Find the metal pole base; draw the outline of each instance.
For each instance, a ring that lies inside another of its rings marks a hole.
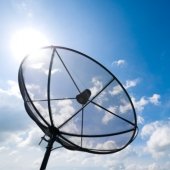
[[[54,141],[55,141],[55,138],[51,138],[49,142],[48,141],[48,145],[44,156],[40,169],[41,170],[45,170],[49,159],[49,155],[50,156]]]

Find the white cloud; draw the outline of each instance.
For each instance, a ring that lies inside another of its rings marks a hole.
[[[4,146],[1,146],[0,149],[0,153],[1,153],[5,152],[9,150],[9,148]]]
[[[30,68],[38,70],[38,69],[42,69],[44,65],[44,63],[40,62],[42,63],[36,63],[29,65]]]
[[[137,152],[138,153],[132,146],[129,146],[125,148],[125,149],[120,152],[113,154],[106,158],[105,159],[105,163],[104,165],[106,169],[113,170],[117,169],[120,170],[132,170],[134,168],[134,170],[136,170],[140,169],[140,167],[137,161],[138,156]],[[135,169],[134,167],[135,167],[139,167]],[[120,165],[120,161],[121,159],[121,163]],[[141,170],[143,170],[142,167]]]
[[[150,153],[153,157],[158,158],[162,157],[160,156],[170,157],[170,134],[169,136],[170,128],[170,122],[168,121],[159,121],[161,122],[156,121],[146,125],[142,128],[141,134],[142,138],[146,138],[147,137],[148,139],[146,143],[147,144],[145,150],[146,152]]]
[[[104,124],[108,124],[109,121],[113,119],[113,115],[109,114],[110,113],[105,113],[104,117],[102,119],[102,123]]]
[[[142,112],[144,108],[149,102],[144,96],[142,97],[137,101],[136,100],[134,97],[131,98],[135,108],[137,111],[138,112]]]
[[[114,141],[106,141],[106,142],[99,144],[97,144],[96,149],[110,150],[118,148],[117,147],[116,142]]]
[[[36,102],[34,104],[37,109],[43,117],[48,123],[51,123],[50,120],[48,106],[46,101],[46,103]],[[38,115],[37,117],[39,117]],[[40,118],[39,120],[41,120]]]
[[[160,166],[155,163],[153,163],[148,166],[148,170],[156,170],[160,169]]]
[[[26,87],[28,92],[32,100],[34,100],[36,95],[34,94],[39,94],[40,93],[44,98],[46,96],[44,95],[44,96],[41,94],[45,94],[44,93],[42,89],[41,89],[39,85],[33,84],[28,84],[27,82]]]
[[[51,72],[52,75],[58,72],[62,72],[61,71],[60,69],[52,69]],[[49,70],[45,69],[44,69],[43,71],[47,76],[49,72]]]
[[[53,119],[54,121],[56,126],[58,126],[65,122],[68,119],[74,114],[76,110],[75,109],[73,105],[73,104],[72,100],[63,100],[59,101],[56,101],[56,102],[52,104]],[[71,120],[66,124],[66,125],[62,127],[62,130],[69,132],[78,132],[78,130],[75,123]]]
[[[126,85],[123,85],[125,89],[128,89],[134,87],[139,83],[139,79],[136,79],[132,80],[127,80],[125,84]],[[114,86],[112,90],[108,92],[112,95],[117,95],[123,92],[123,91],[122,87],[118,84],[119,85]]]
[[[138,164],[132,163],[133,164],[128,164],[125,169],[126,170],[149,170],[147,168]]]
[[[105,114],[102,119],[102,123],[104,124],[108,124],[109,121],[113,119],[113,115],[111,113],[107,112],[105,112]],[[116,114],[117,110],[117,107],[110,106],[107,110],[108,110]]]
[[[27,132],[24,134],[28,137],[24,138],[21,138],[23,139],[18,142],[18,147],[25,147],[32,146],[30,147],[34,146],[38,146],[39,141],[40,143],[41,138],[43,135],[42,131],[37,127],[33,127],[35,128],[32,128]]]
[[[133,97],[131,97],[133,103],[135,107],[138,112],[142,112],[145,106],[149,104],[149,103],[154,105],[158,105],[160,103],[159,98],[160,100],[160,95],[158,94],[154,94],[150,97],[144,97],[146,96],[141,97],[138,101]]]
[[[92,80],[93,87],[90,88],[91,94],[92,97],[96,95],[101,89],[102,91],[103,86],[103,83],[95,77],[93,77]]]
[[[123,105],[120,105],[119,108],[120,113],[126,113],[128,111],[132,110],[132,107],[129,101],[128,103],[126,100],[122,100]]]
[[[0,89],[0,94],[5,94],[12,97],[13,96],[18,98],[22,98],[21,97],[18,84],[17,82],[10,80],[8,80],[7,83],[6,87],[7,85],[7,89]]]
[[[43,74],[48,75],[49,71],[49,67],[47,70],[45,63],[41,62],[40,63],[36,63],[32,64],[29,66],[31,69],[40,70],[43,72],[41,73],[45,73]],[[61,69],[57,68],[55,68],[51,70],[51,73],[52,75],[58,72],[61,72]]]
[[[118,67],[124,65],[125,64],[125,60],[121,59],[115,61],[111,64],[113,65],[114,64],[118,66]]]
[[[95,102],[97,102],[97,104],[101,105],[104,103],[102,102],[107,102],[108,101],[107,94],[105,91],[103,91],[99,94],[101,95],[99,95],[95,98]],[[99,107],[95,105],[95,108],[99,109],[97,110],[99,111],[103,110]]]
[[[16,108],[20,109],[22,107],[21,103],[22,99],[21,101],[21,95],[19,90],[18,83],[14,81],[10,80],[8,80],[5,84],[6,88],[0,88],[0,108]]]
[[[92,81],[92,85],[94,85],[90,88],[91,94],[91,96],[94,97],[97,93],[103,89],[103,85],[102,81],[100,81],[97,77],[93,77],[91,83]],[[104,102],[108,100],[106,91],[102,91],[95,99],[95,102],[97,102],[97,104],[102,105],[103,103]],[[101,108],[97,106],[96,106],[94,107],[97,108],[100,112]]]
[[[138,125],[139,124],[143,124],[144,122],[144,118],[140,115],[138,113],[137,118]]]
[[[122,91],[123,93],[123,90],[121,86],[119,85],[117,85],[113,87],[112,91],[110,91],[108,92],[112,95],[117,95],[121,93]]]
[[[1,159],[0,169],[4,169],[7,170],[11,169],[16,170],[20,169],[29,170],[34,170],[39,168],[40,167],[40,163],[38,167],[33,167],[33,163],[35,159],[40,158],[41,158],[42,161],[42,157],[43,153],[37,150],[35,150],[35,148],[31,150],[31,149],[26,147],[24,148],[14,148],[14,146],[2,153],[0,153],[0,161]]]
[[[160,100],[160,95],[156,94],[154,94],[150,97],[147,97],[143,96],[138,100],[136,100],[136,98],[132,96],[131,99],[137,113],[137,117],[138,121],[139,124],[143,124],[144,123],[144,119],[141,114],[146,106],[150,104],[156,105],[156,106],[160,103],[159,98]],[[125,109],[121,111],[123,111],[126,109],[126,105],[125,104],[125,108],[123,107],[120,109]],[[127,104],[127,108],[128,110],[128,106]]]
[[[62,131],[69,133],[75,133],[80,134],[80,131],[77,126],[76,122],[75,122],[72,120],[70,120],[66,125],[61,128]],[[74,140],[75,142],[75,137]]]
[[[57,108],[59,113],[59,114],[67,116],[64,118],[68,117],[67,118],[75,112],[75,110],[73,106],[72,107],[73,102],[70,100],[63,100],[56,102],[56,103],[59,108]]]
[[[127,80],[125,86],[124,84],[125,89],[130,89],[128,88],[134,87],[139,83],[139,79],[136,79],[132,80]]]
[[[141,136],[143,139],[147,137],[151,136],[151,135],[155,130],[156,129],[160,127],[161,127],[161,123],[158,121],[156,121],[149,124],[147,124],[142,128],[141,132]]]
[[[160,95],[158,94],[153,94],[153,96],[149,97],[149,101],[153,104],[156,105],[160,104],[159,98],[160,100]]]
[[[9,155],[10,156],[15,156],[19,153],[18,152],[17,150],[14,150],[10,152]]]
[[[168,170],[169,164],[158,166],[158,164],[150,163],[142,164],[141,163],[139,167],[139,159],[143,160],[144,155],[141,154],[140,158],[137,154],[138,150],[135,150],[126,148],[122,151],[118,153],[107,156],[96,156],[78,152],[69,152],[65,150],[61,152],[59,151],[53,152],[54,156],[49,159],[51,159],[50,164],[48,164],[49,169],[56,167],[56,164],[59,164],[64,167],[64,166],[68,167],[69,165],[72,169],[74,162],[74,166],[87,167],[94,168],[109,169],[119,169],[123,168],[126,170],[136,169],[137,170],[154,170],[154,168],[159,168],[163,167],[164,170]],[[16,146],[13,150],[9,150],[4,146],[0,146],[0,156],[3,155],[3,157],[11,161],[11,165],[15,166],[18,169],[23,169],[22,165],[17,165],[17,161],[22,162],[28,159],[29,165],[33,166],[32,162],[34,162],[34,167],[27,166],[29,167],[26,169],[35,169],[36,164],[36,169],[39,168],[42,158],[42,153],[35,153],[35,150],[29,151],[25,149],[29,146],[35,146],[39,148],[38,144],[42,135],[42,131],[38,129],[36,130],[31,128],[23,135],[15,135],[10,137],[11,145],[13,141]],[[146,145],[146,151],[150,153],[154,157],[155,155],[162,156],[168,156],[169,152],[169,143],[170,139],[168,137],[170,129],[166,125],[166,127],[160,122],[151,126],[143,128],[141,134],[144,139],[148,139]],[[143,111],[144,107],[149,104],[157,105],[160,101],[160,97],[156,97],[155,93],[150,97],[142,97],[138,100],[134,98],[135,104],[137,105],[138,111]],[[56,113],[64,113],[64,115],[69,112],[74,113],[73,103],[70,99],[66,101],[61,101],[55,104]],[[11,95],[20,100],[14,88],[10,90],[9,82],[7,89],[1,89],[1,94],[8,96],[10,99],[10,95]],[[99,143],[97,147],[107,148],[111,148],[116,147],[116,144],[110,140],[100,145]],[[68,131],[76,131],[77,127],[75,125],[71,120],[67,127]],[[98,80],[93,82],[95,82],[99,90],[102,86],[102,83]],[[108,123],[111,119],[106,116],[102,118],[105,123]],[[5,165],[4,161],[3,160],[0,166],[0,168]],[[18,157],[14,160],[15,155],[22,155],[22,157]],[[129,86],[134,87],[132,83],[126,84]],[[5,157],[4,152],[9,152]],[[102,160],[106,163],[103,166]],[[41,161],[35,161],[36,158]],[[140,118],[142,122],[143,121],[141,116]],[[120,165],[120,160],[123,162]],[[15,152],[17,148],[18,153]],[[61,153],[59,157],[58,152]],[[10,94],[6,93],[10,91]],[[115,108],[112,108],[114,112]],[[63,166],[63,162],[65,163]]]
[[[147,142],[147,146],[148,150],[152,155],[152,156],[156,157],[163,156],[165,155],[169,157],[170,155],[166,152],[170,153],[170,138],[169,134],[170,130],[170,127],[161,127],[160,129],[156,129],[153,133],[150,138]]]

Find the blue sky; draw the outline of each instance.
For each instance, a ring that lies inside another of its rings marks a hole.
[[[140,131],[136,140],[128,147],[124,150],[116,154],[101,156],[76,152],[72,152],[61,149],[53,152],[47,168],[52,170],[57,168],[65,170],[87,169],[112,170],[169,170],[170,164],[170,139],[169,135],[170,127],[170,80],[168,74],[170,70],[169,66],[170,58],[170,17],[169,6],[170,4],[168,0],[121,1],[84,0],[65,0],[61,1],[47,0],[2,0],[0,7],[0,19],[1,23],[0,36],[0,42],[1,46],[0,51],[0,125],[0,169],[9,170],[27,169],[32,170],[38,169],[42,159],[44,151],[43,146],[38,146],[39,139],[43,135],[24,110],[23,103],[18,87],[17,79],[18,69],[24,54],[24,42],[28,46],[36,45],[40,42],[49,45],[55,45],[69,47],[85,53],[100,62],[112,72],[122,83],[127,89],[135,106],[137,112]],[[25,37],[24,33],[28,35],[25,39],[19,37]]]

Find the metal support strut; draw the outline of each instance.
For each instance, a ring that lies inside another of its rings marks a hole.
[[[45,154],[41,165],[40,170],[45,170],[48,162],[48,160],[52,150],[53,144],[55,141],[55,137],[51,137],[51,138],[48,143],[48,146],[47,146]]]

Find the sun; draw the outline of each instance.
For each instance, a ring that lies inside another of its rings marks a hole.
[[[12,35],[11,41],[10,43],[12,54],[17,60],[19,60],[23,59],[26,55],[39,48],[44,46],[49,45],[48,41],[44,34],[32,28],[24,28],[26,29],[19,30]]]

